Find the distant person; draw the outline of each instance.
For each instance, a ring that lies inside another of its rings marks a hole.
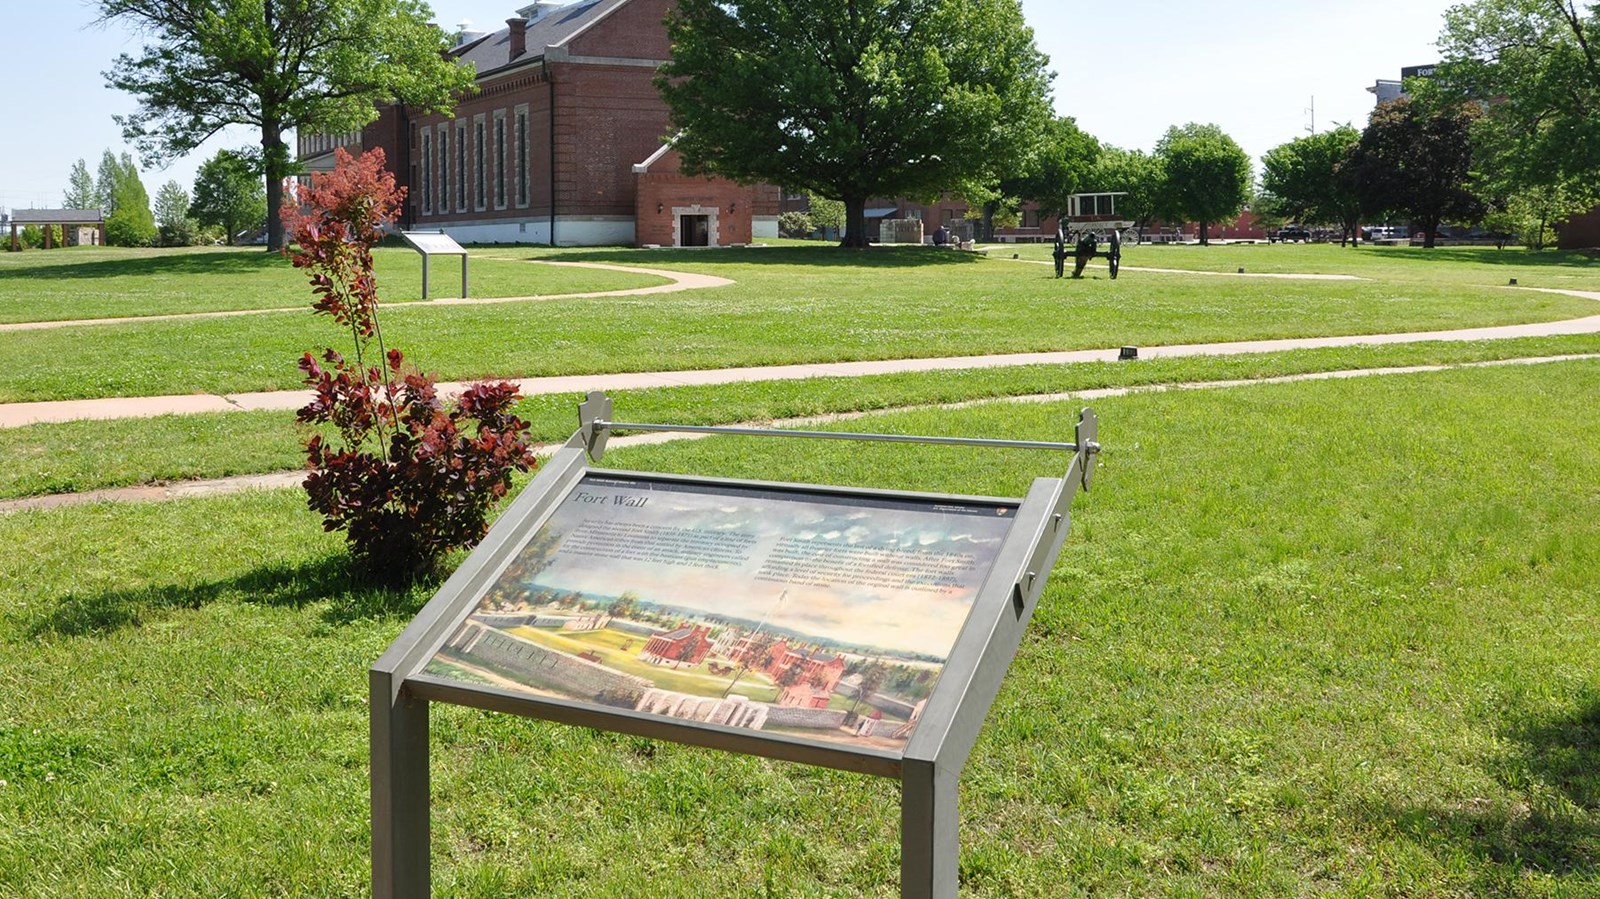
[[[933,234],[933,244],[937,247],[945,247],[949,245],[951,240],[951,232],[945,225],[941,225]]]

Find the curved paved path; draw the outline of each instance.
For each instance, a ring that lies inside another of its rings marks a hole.
[[[704,385],[1027,365],[1117,361],[1118,348],[1073,351],[887,360],[655,372],[557,376],[514,380],[524,396],[693,385]],[[199,394],[0,404],[0,427],[14,427],[37,423],[238,411],[298,409],[310,400],[308,391],[276,391],[223,395]],[[1600,333],[1599,314],[1573,320],[1439,331],[1298,338],[1142,347],[1139,354],[1145,359],[1246,354],[1304,349],[1442,341],[1469,341]],[[1536,290],[1600,301],[1600,292],[1545,288]],[[447,395],[462,390],[465,382],[448,382],[438,385]]]
[[[528,262],[547,265],[608,270],[666,278],[670,283],[648,287],[563,294],[484,298],[445,298],[400,302],[386,305],[385,310],[390,311],[440,306],[482,305],[547,301],[572,299],[651,295],[733,285],[735,281],[711,275],[677,272],[660,269],[598,263],[522,260]],[[0,324],[0,332],[181,320],[188,320],[305,312],[306,304],[280,308],[235,310],[71,320],[11,323]]]
[[[1341,274],[1285,273],[1248,272],[1242,269],[1236,272],[1177,269],[1121,265],[1118,270],[1150,273],[1207,276],[1289,280],[1330,281],[1364,281],[1368,279],[1353,275]],[[1055,262],[1029,259],[1003,259],[1008,261],[1040,265],[1053,266]],[[1087,268],[1106,269],[1104,264],[1090,264]]]
[[[1304,373],[1275,377],[1204,382],[1187,382],[1093,389],[1060,393],[986,398],[941,404],[925,404],[827,415],[743,423],[747,426],[805,428],[902,411],[953,410],[997,403],[1040,403],[1084,400],[1177,390],[1197,390],[1443,371],[1447,370],[1527,365],[1600,358],[1600,354],[1573,354],[1443,365],[1429,365]],[[286,489],[300,486],[306,474],[301,470],[154,485],[140,485],[75,493],[55,494],[0,501],[0,514],[29,510],[41,510],[99,502],[156,502],[186,497],[216,495],[261,489]],[[613,438],[607,443],[610,449],[704,438],[711,435],[671,433],[650,433]]]

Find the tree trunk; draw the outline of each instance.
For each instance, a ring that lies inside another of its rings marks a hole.
[[[994,217],[998,209],[999,201],[991,201],[984,204],[982,212],[982,240],[986,243],[994,243]]]
[[[263,164],[267,205],[267,252],[280,252],[284,246],[284,229],[280,212],[280,208],[283,198],[283,180],[287,173],[287,158],[282,138],[281,127],[274,122],[267,122],[262,128]]]
[[[845,232],[840,245],[844,248],[864,248],[868,246],[865,221],[865,206],[866,198],[847,198],[843,199],[846,209],[846,217]]]
[[[1199,242],[1201,246],[1208,246],[1208,223],[1202,221],[1199,225]]]
[[[1423,222],[1426,229],[1424,243],[1424,248],[1430,249],[1435,247],[1439,222],[1436,218]]]

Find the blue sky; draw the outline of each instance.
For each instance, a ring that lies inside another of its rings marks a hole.
[[[753,620],[767,616],[772,624],[814,636],[944,657],[948,653],[1011,522],[1010,518],[841,505],[677,491],[653,491],[586,481],[544,526],[563,537],[561,553],[529,583],[605,597],[634,589],[643,600]],[[655,552],[681,560],[686,530],[701,534],[727,534],[720,565],[669,564],[630,556]],[[938,568],[947,578],[938,586],[906,586],[912,564],[919,573]],[[799,562],[781,577],[763,567],[776,557],[791,560],[819,555],[818,568]],[[645,506],[618,506],[612,497],[649,495]],[[865,557],[875,566],[858,574],[840,573]]]
[[[1192,121],[1216,123],[1256,158],[1271,147],[1305,133],[1314,96],[1318,129],[1346,120],[1362,126],[1374,103],[1366,88],[1379,78],[1398,78],[1399,67],[1436,61],[1435,44],[1446,0],[1023,0],[1024,13],[1056,72],[1055,106],[1101,140],[1124,147],[1151,148],[1168,126]],[[119,52],[135,52],[139,39],[118,26],[95,28],[96,5],[85,0],[0,0],[0,59],[5,59],[5,87],[0,96],[0,207],[59,206],[72,162],[85,157],[92,173],[104,149],[127,150],[112,116],[133,109],[132,99],[105,86],[101,73]],[[143,177],[151,196],[168,178],[190,187],[198,164],[218,149],[253,144],[258,137],[237,128],[163,171],[147,169]],[[466,18],[482,29],[500,27],[520,2],[434,0],[438,21],[451,26]]]

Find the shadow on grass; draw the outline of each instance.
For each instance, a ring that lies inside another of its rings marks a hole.
[[[914,268],[973,264],[984,258],[981,254],[941,248],[909,246],[884,247],[878,246],[867,249],[843,249],[830,244],[820,244],[814,247],[760,247],[733,249],[672,249],[644,250],[613,248],[562,251],[525,257],[536,260],[604,263],[645,267],[700,263],[752,265],[775,265],[826,268]]]
[[[208,275],[224,276],[254,273],[272,270],[293,271],[290,262],[278,254],[267,252],[259,248],[240,248],[235,250],[183,253],[111,259],[89,262],[20,267],[7,271],[7,278],[21,280],[80,280],[118,277],[185,276]]]
[[[1590,251],[1565,251],[1550,249],[1539,251],[1510,247],[1503,249],[1479,247],[1437,247],[1430,249],[1416,248],[1412,251],[1398,252],[1388,248],[1361,248],[1361,252],[1378,253],[1385,262],[1396,261],[1420,265],[1441,264],[1461,264],[1498,265],[1524,267],[1573,267],[1582,270],[1600,270],[1600,255]]]
[[[152,586],[94,594],[69,594],[30,627],[31,636],[78,636],[101,635],[142,624],[146,617],[180,609],[197,609],[214,602],[226,600],[269,606],[299,608],[311,603],[328,602],[322,618],[331,625],[341,625],[360,620],[414,614],[434,591],[435,584],[419,584],[409,588],[389,588],[372,585],[356,574],[348,557],[341,553],[297,565],[266,565],[231,578],[193,584]]]
[[[1450,842],[1502,868],[1496,875],[1486,876],[1485,889],[1494,894],[1504,885],[1502,875],[1513,877],[1522,869],[1536,870],[1549,876],[1589,878],[1600,872],[1600,693],[1588,696],[1574,714],[1520,722],[1502,734],[1509,748],[1505,756],[1494,763],[1493,773],[1512,796],[1502,800],[1471,800],[1452,808],[1420,807],[1390,809],[1388,815],[1401,829],[1425,842]]]

